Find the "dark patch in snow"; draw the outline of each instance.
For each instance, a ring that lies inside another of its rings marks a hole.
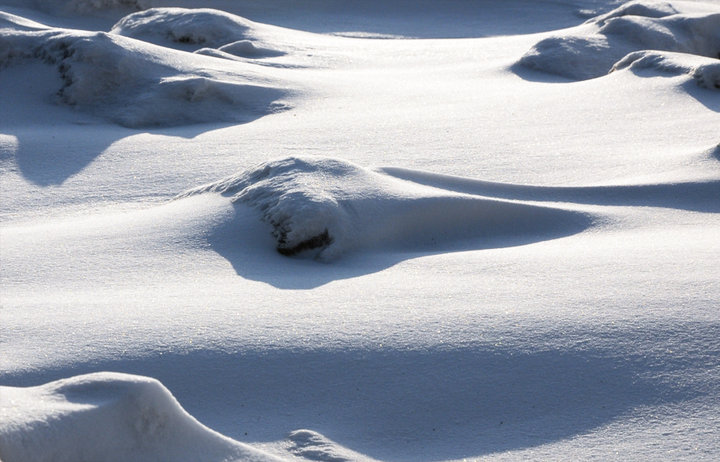
[[[287,231],[278,231],[279,227],[274,225],[274,229],[273,234],[276,238],[278,243],[277,249],[280,254],[287,256],[292,256],[300,254],[308,250],[325,248],[332,244],[333,240],[329,235],[328,230],[324,230],[321,234],[314,236],[291,247],[288,244]]]

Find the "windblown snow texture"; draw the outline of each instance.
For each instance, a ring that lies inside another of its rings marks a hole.
[[[575,33],[547,38],[539,42],[520,59],[518,64],[523,67],[553,74],[575,80],[583,80],[599,77],[623,65],[613,66],[629,54],[651,50],[655,53],[668,52],[705,57],[716,61],[720,55],[720,9],[711,5],[678,2],[673,4],[650,2],[632,2],[601,16],[591,19]],[[696,68],[686,65],[688,74],[694,75]],[[704,79],[696,77],[700,84],[707,87]],[[699,71],[704,77],[708,70]]]
[[[458,241],[479,240],[501,240],[510,246],[523,236],[560,236],[575,233],[589,224],[589,218],[583,214],[556,209],[496,200],[448,191],[405,181],[366,169],[341,159],[320,157],[291,157],[268,162],[220,181],[185,192],[180,197],[209,192],[221,193],[258,210],[264,221],[271,224],[279,253],[292,255],[311,250],[321,260],[331,260],[352,249],[403,248],[431,248]]]
[[[28,388],[0,387],[0,459],[6,462],[36,461],[73,462],[85,460],[120,461],[142,461],[172,460],[177,462],[242,460],[247,461],[273,461],[277,459],[258,450],[225,437],[202,425],[185,411],[166,388],[157,380],[140,376],[105,372],[78,376]]]

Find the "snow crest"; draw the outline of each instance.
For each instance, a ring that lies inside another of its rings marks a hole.
[[[288,93],[240,62],[230,67],[211,66],[203,56],[192,60],[177,56],[178,51],[165,49],[114,34],[63,29],[23,30],[28,27],[0,28],[0,69],[29,62],[43,62],[55,68],[62,84],[54,96],[58,102],[129,127],[167,126],[220,121],[244,122],[282,109],[286,106],[278,100]]]
[[[587,215],[563,210],[485,198],[436,188],[400,179],[362,167],[341,159],[322,157],[291,157],[263,163],[257,167],[181,194],[178,198],[204,193],[220,193],[258,210],[263,220],[271,225],[278,251],[284,255],[309,254],[321,260],[332,260],[351,250],[383,248],[437,248],[457,241],[507,240],[503,245],[518,244],[512,240],[531,235],[567,235],[585,228],[589,222]]]
[[[664,51],[695,55],[716,59],[720,56],[720,9],[715,5],[694,4],[686,2],[663,3],[642,1],[629,3],[604,15],[591,19],[574,34],[546,38],[539,42],[518,61],[519,66],[577,80],[586,80],[604,75],[613,69],[614,64],[630,53],[646,50]]]
[[[278,459],[246,445],[225,437],[204,426],[187,413],[161,383],[152,378],[118,373],[103,372],[63,379],[40,386],[27,388],[0,387],[0,459],[5,462],[102,460],[107,461],[139,461],[172,460],[177,462],[202,460],[211,461],[241,460],[246,461],[274,461]]]

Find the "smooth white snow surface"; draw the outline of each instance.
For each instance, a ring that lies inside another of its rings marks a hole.
[[[297,461],[610,460],[717,460],[720,456],[720,71],[720,2],[528,1],[246,1],[242,0],[44,1],[0,0],[0,458],[3,462],[107,460]]]

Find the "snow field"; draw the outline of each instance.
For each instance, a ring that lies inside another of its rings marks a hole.
[[[359,21],[322,23],[342,17],[329,1],[302,8],[289,2],[205,2],[200,9],[162,8],[168,1],[92,1],[47,2],[40,13],[16,2],[0,19],[0,196],[0,283],[0,422],[0,458],[5,462],[32,460],[413,460],[569,460],[717,460],[720,344],[717,277],[720,180],[718,138],[717,2],[534,2],[425,3],[419,17],[401,0],[349,6]],[[377,40],[317,35],[267,25],[242,13],[264,11],[265,17],[354,37],[397,37],[401,30],[423,30],[427,37],[453,36],[455,29],[442,22],[460,8],[457,35],[473,31],[469,39]],[[576,23],[592,15],[584,25],[548,32],[539,25]]]

